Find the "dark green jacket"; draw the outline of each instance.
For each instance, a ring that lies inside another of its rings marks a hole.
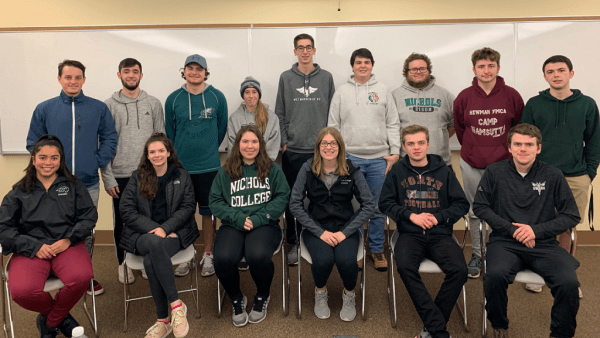
[[[529,123],[538,127],[542,134],[542,150],[536,159],[557,166],[567,177],[580,176],[586,174],[593,180],[600,160],[600,120],[598,108],[594,100],[582,94],[580,90],[572,89],[573,94],[563,100],[557,99],[550,94],[549,89],[530,99],[525,106],[522,118],[522,123]]]
[[[285,210],[289,200],[290,190],[285,177],[281,169],[277,164],[273,163],[268,176],[263,183],[257,179],[257,169],[255,164],[249,165],[243,165],[243,176],[238,180],[233,182],[223,167],[219,169],[211,188],[209,199],[209,207],[213,214],[225,224],[230,225],[240,230],[244,230],[245,218],[250,216],[254,229],[267,224],[278,226],[279,218]]]

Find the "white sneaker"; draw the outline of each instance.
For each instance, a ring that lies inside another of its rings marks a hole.
[[[189,262],[179,264],[174,273],[175,275],[180,277],[185,276],[188,274],[190,269]]]
[[[118,279],[121,284],[125,284],[124,269],[124,265],[119,265],[118,270]],[[135,278],[131,269],[128,266],[127,270],[128,284],[130,284],[134,282],[135,280]]]
[[[141,270],[141,275],[143,279],[148,280],[148,275],[147,277],[146,270],[144,269]]]
[[[200,263],[202,266],[201,275],[204,277],[210,276],[215,274],[215,272],[213,262],[213,255],[214,254],[205,252],[202,259]]]

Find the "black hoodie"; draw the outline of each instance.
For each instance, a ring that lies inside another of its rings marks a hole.
[[[388,174],[382,188],[379,200],[379,209],[395,221],[399,232],[432,235],[452,235],[453,225],[469,211],[469,203],[460,184],[455,175],[446,165],[442,158],[437,155],[427,154],[429,169],[420,174],[410,165],[408,154],[394,165]],[[433,214],[437,220],[438,224],[427,231],[410,221],[410,215],[414,213],[419,214],[427,212]]]
[[[512,236],[518,228],[512,222],[530,225],[534,232],[536,242],[547,242],[554,241],[556,236],[577,225],[580,220],[578,209],[570,189],[563,175],[559,169],[546,163],[536,160],[524,178],[516,169],[513,158],[489,165],[484,173],[478,187],[473,206],[473,210],[476,216],[486,221],[493,230],[490,236],[490,242],[501,239],[515,241]]]

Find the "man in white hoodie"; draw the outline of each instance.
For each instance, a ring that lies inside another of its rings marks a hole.
[[[348,159],[352,161],[359,166],[370,188],[373,197],[378,201],[381,190],[386,174],[399,159],[400,147],[400,130],[399,117],[393,98],[386,85],[379,83],[372,72],[374,61],[372,54],[368,49],[362,48],[353,52],[350,61],[354,75],[349,76],[348,82],[338,88],[333,96],[329,113],[328,126],[340,130],[344,139]],[[384,233],[384,217],[377,207],[369,228],[369,245],[375,268],[379,271],[387,271],[387,262],[383,253]]]
[[[399,113],[401,129],[414,124],[428,127],[430,135],[430,148],[427,153],[441,156],[446,164],[451,170],[451,152],[449,146],[449,138],[455,134],[454,126],[453,105],[455,97],[446,89],[436,84],[436,79],[432,74],[432,64],[428,56],[424,54],[412,53],[404,62],[403,70],[404,82],[400,87],[391,92]],[[407,155],[405,151],[401,149],[401,156]]]
[[[118,247],[123,226],[123,222],[120,215],[119,207],[120,197],[126,186],[132,173],[137,169],[144,151],[144,145],[153,132],[165,132],[164,121],[164,112],[160,101],[139,88],[140,81],[143,77],[142,66],[138,60],[131,58],[126,58],[119,63],[117,75],[122,84],[122,89],[115,92],[105,103],[108,107],[113,117],[118,135],[118,142],[116,152],[110,163],[101,169],[102,176],[106,191],[113,199],[114,229],[115,246],[119,265],[119,282],[124,283],[124,270],[123,266],[124,254]],[[128,282],[132,283],[134,279],[132,272],[128,268]],[[146,276],[144,270],[142,276]]]

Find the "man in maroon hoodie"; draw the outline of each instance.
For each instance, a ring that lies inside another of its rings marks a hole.
[[[511,127],[520,123],[524,104],[523,100],[516,90],[506,85],[503,78],[497,75],[500,69],[500,53],[490,48],[486,47],[473,52],[472,56],[473,70],[475,76],[471,86],[461,91],[454,102],[453,111],[456,134],[461,145],[461,153],[460,166],[462,174],[464,191],[471,206],[469,213],[472,240],[473,244],[473,254],[468,265],[468,276],[472,278],[479,277],[481,266],[481,250],[479,232],[480,220],[473,214],[472,207],[475,194],[480,180],[486,168],[489,164],[510,158],[507,146],[507,134]],[[486,232],[484,228],[483,235],[484,240]]]

